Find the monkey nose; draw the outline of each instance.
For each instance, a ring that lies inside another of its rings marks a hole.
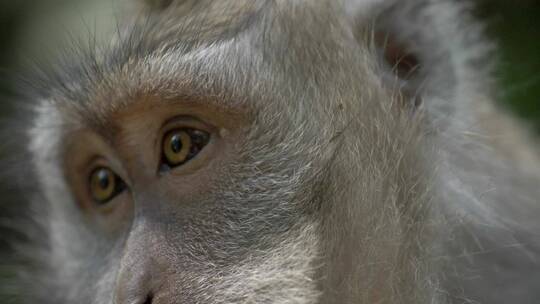
[[[154,293],[146,288],[138,289],[140,290],[125,287],[120,285],[116,287],[114,298],[114,304],[151,304],[155,303],[154,300]]]
[[[120,264],[116,276],[113,304],[133,304],[168,303],[168,298],[162,294],[162,287],[166,277],[167,259],[160,253],[168,251],[164,246],[166,241],[156,229],[155,225],[150,224],[143,220],[138,219],[134,221],[132,230],[126,240],[120,260]]]
[[[142,301],[133,300],[135,301],[133,302],[116,302],[119,300],[115,300],[114,304],[118,303],[135,304],[150,304],[154,303],[152,294],[149,294],[146,298],[142,298]]]
[[[149,284],[145,282],[145,280],[138,281],[138,279],[133,279],[137,281],[132,281],[123,274],[119,279],[118,283],[115,289],[114,296],[114,304],[149,304],[154,303],[154,297],[153,293],[149,287]]]
[[[155,294],[153,288],[154,284],[152,279],[153,275],[148,271],[154,267],[145,262],[135,258],[135,259],[128,258],[128,260],[122,264],[118,274],[114,294],[114,304],[148,304],[155,303]]]
[[[151,304],[153,301],[153,297],[151,293],[149,294],[148,295],[144,303],[142,304]]]

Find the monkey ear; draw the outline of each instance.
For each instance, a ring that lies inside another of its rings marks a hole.
[[[491,85],[490,81],[491,65],[489,61],[492,46],[484,41],[482,33],[483,29],[476,23],[472,21],[471,15],[472,7],[456,1],[446,0],[434,2],[429,0],[408,0],[406,1],[382,1],[382,5],[373,1],[370,8],[376,11],[375,17],[371,19],[367,17],[365,4],[362,10],[358,5],[348,7],[356,28],[371,28],[370,38],[380,60],[380,68],[378,72],[386,84],[400,90],[408,107],[421,107],[425,109],[431,122],[435,123],[438,128],[457,121],[466,122],[470,116],[476,99],[485,98]],[[367,4],[371,1],[359,1]]]

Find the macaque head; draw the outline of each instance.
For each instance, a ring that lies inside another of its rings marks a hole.
[[[452,48],[464,48],[464,42],[452,28],[443,32],[441,24],[456,17],[460,10],[447,3],[447,15],[434,16],[429,1],[287,1],[200,0],[196,1],[150,1],[139,7],[143,12],[126,19],[111,47],[78,54],[73,63],[60,67],[39,94],[39,101],[28,137],[42,195],[35,203],[46,209],[47,255],[46,276],[36,281],[39,303],[143,304],[148,303],[389,303],[414,303],[431,296],[423,273],[427,268],[415,258],[423,253],[419,245],[425,239],[423,217],[427,213],[429,165],[421,164],[427,157],[423,145],[425,134],[447,127],[449,114],[459,110],[450,102],[472,88],[455,81],[462,63],[452,56]]]

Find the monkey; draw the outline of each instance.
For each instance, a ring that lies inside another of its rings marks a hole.
[[[31,114],[23,127],[24,181],[36,189],[28,194],[34,226],[20,252],[32,262],[21,268],[18,289],[23,303],[155,304],[178,303],[273,303],[294,304],[371,303],[537,303],[540,299],[539,235],[540,159],[535,138],[497,104],[492,60],[498,49],[484,37],[482,25],[473,19],[469,2],[445,0],[181,0],[129,1],[123,21],[109,46],[76,52],[52,67],[46,75],[32,83]]]

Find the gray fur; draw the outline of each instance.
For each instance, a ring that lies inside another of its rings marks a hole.
[[[540,164],[537,149],[515,123],[492,104],[490,66],[486,58],[494,48],[482,39],[481,28],[469,19],[469,7],[461,2],[443,0],[319,1],[218,1],[176,1],[147,7],[145,15],[125,22],[111,48],[77,55],[81,64],[63,66],[40,92],[28,133],[32,158],[41,193],[33,203],[44,209],[39,216],[47,244],[37,255],[43,266],[31,275],[29,303],[143,303],[150,293],[155,303],[534,303],[539,301],[538,231]],[[130,227],[111,237],[92,227],[77,208],[62,171],[64,135],[82,126],[107,134],[112,115],[140,96],[157,96],[162,101],[185,97],[230,109],[243,108],[249,113],[249,128],[243,133],[234,160],[216,174],[217,179],[202,196],[177,198],[177,210],[157,200],[152,210],[138,206]],[[413,88],[414,96],[402,94],[398,80],[387,82],[372,32],[390,32],[419,57],[422,68],[407,85]],[[415,109],[413,98],[422,98],[421,106]]]

